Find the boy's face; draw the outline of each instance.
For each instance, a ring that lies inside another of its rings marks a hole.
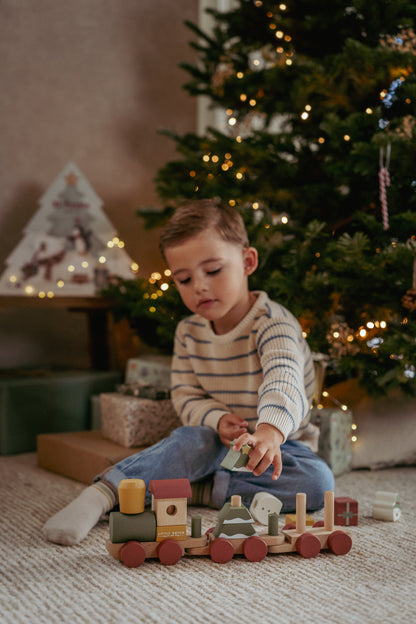
[[[221,334],[226,333],[236,326],[249,310],[253,302],[248,287],[247,276],[254,272],[257,266],[257,251],[251,247],[244,249],[240,245],[224,241],[213,229],[209,229],[174,247],[170,247],[165,250],[165,255],[183,302],[191,312],[199,314],[211,322],[216,333]]]

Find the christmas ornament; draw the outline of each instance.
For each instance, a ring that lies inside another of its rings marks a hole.
[[[380,149],[380,166],[379,175],[380,195],[380,199],[382,212],[382,216],[383,226],[385,230],[389,229],[388,207],[387,198],[386,187],[390,187],[390,182],[389,167],[391,151],[391,144],[389,143],[386,149],[386,161],[384,164],[384,149],[382,146]]]

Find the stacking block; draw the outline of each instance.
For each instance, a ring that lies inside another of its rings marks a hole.
[[[351,471],[352,454],[351,443],[352,412],[349,410],[344,411],[336,408],[313,408],[311,412],[311,422],[319,427],[320,431],[318,453],[320,457],[326,461],[335,476]]]
[[[83,432],[48,434],[39,435],[37,439],[37,453],[38,465],[43,468],[89,485],[97,475],[128,456],[140,451],[143,447],[138,447],[127,449],[104,438],[100,431],[81,431]]]
[[[335,525],[340,526],[354,526],[358,524],[358,502],[350,497],[335,497],[334,502],[334,519]]]
[[[383,491],[377,491],[374,498],[373,507],[373,517],[380,520],[395,521],[399,520],[401,516],[401,510],[400,505],[401,503],[399,493]]]
[[[105,393],[100,396],[101,410],[101,422],[103,436],[127,448],[154,444],[165,437],[182,424],[174,409],[170,399],[157,401],[114,393]]]
[[[113,390],[120,380],[120,374],[115,372],[47,372],[41,374],[0,377],[0,454],[11,454],[35,451],[36,447],[36,438],[37,434],[86,430],[90,428],[91,416],[91,397],[96,394]]]

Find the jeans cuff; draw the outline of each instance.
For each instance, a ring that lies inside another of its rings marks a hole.
[[[230,475],[229,471],[224,470],[220,470],[214,473],[213,486],[211,497],[211,503],[214,508],[221,509],[226,501],[229,485],[230,479]]]

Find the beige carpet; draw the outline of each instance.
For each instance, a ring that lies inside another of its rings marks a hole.
[[[103,521],[82,544],[76,547],[62,547],[44,542],[39,532],[43,522],[80,492],[84,486],[38,468],[35,455],[0,457],[1,542],[0,547],[0,622],[5,624],[104,623],[242,624],[273,623],[387,624],[416,622],[416,468],[398,468],[375,472],[358,471],[336,478],[336,495],[354,496],[359,502],[359,527],[352,527],[353,547],[349,555],[337,557],[325,551],[309,561],[296,554],[269,556],[260,563],[252,563],[238,557],[223,566],[201,557],[183,558],[176,566],[164,566],[155,561],[149,561],[139,568],[129,569],[110,557],[105,549],[108,527]],[[399,492],[403,498],[402,517],[398,522],[375,521],[371,516],[374,491],[380,489]],[[216,512],[202,509],[204,530],[215,524]]]

